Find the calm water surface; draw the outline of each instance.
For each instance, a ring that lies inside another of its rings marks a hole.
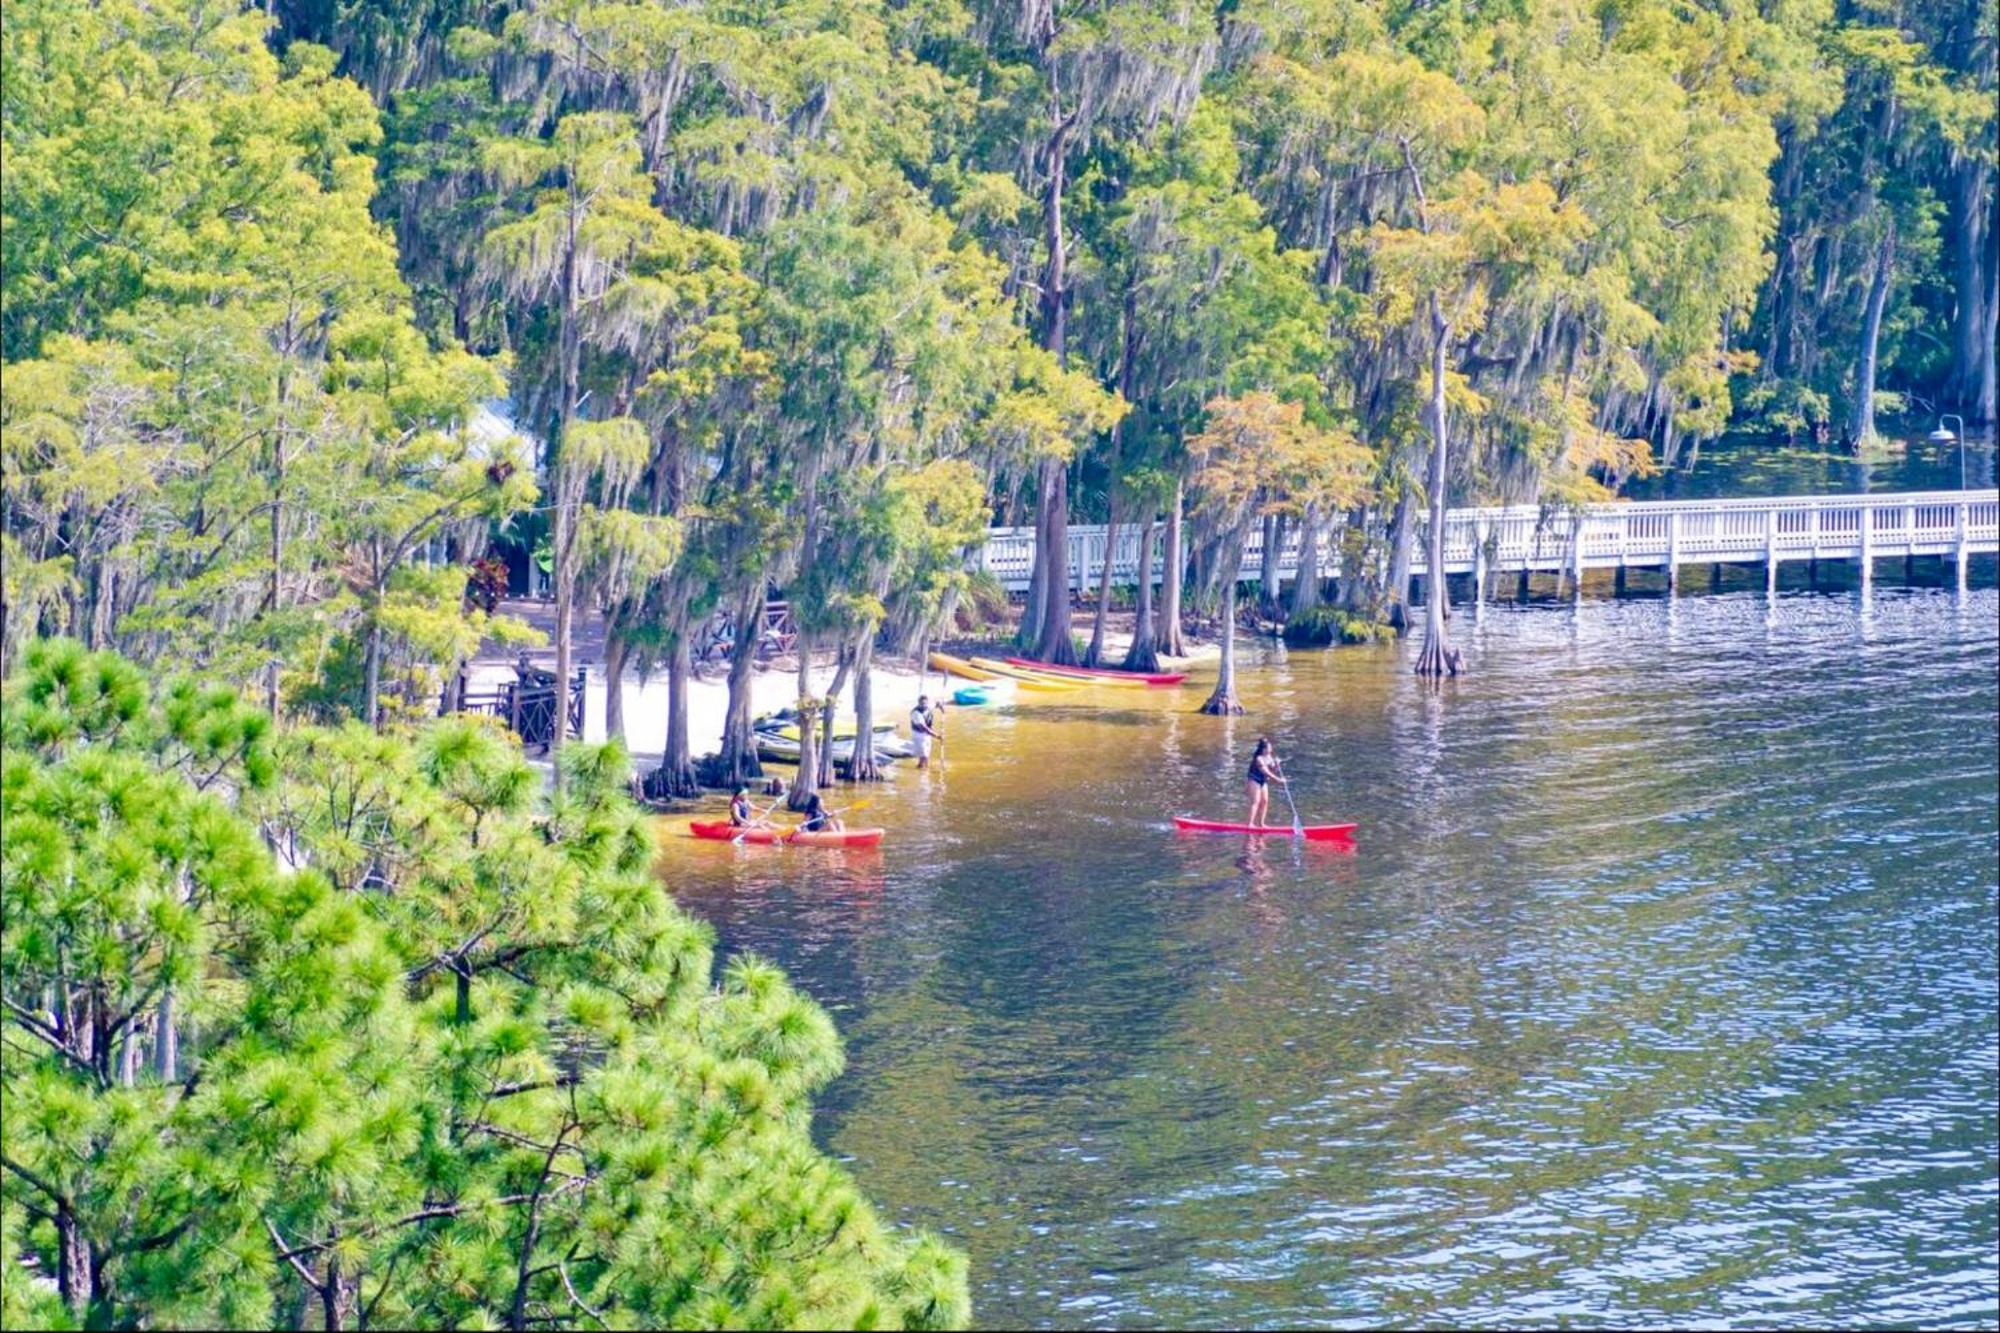
[[[1975,489],[1995,487],[1996,446],[1990,431],[1963,442],[1935,443],[1919,432],[1908,438],[1887,438],[1861,456],[1849,446],[1803,442],[1791,444],[1761,436],[1729,435],[1707,444],[1654,477],[1628,483],[1622,494],[1636,500],[1855,494],[1894,491]]]
[[[882,852],[861,855],[670,842],[663,871],[685,905],[718,924],[725,948],[769,955],[833,1012],[849,1043],[849,1070],[822,1098],[817,1134],[894,1218],[943,1231],[971,1252],[976,1318],[1000,1326],[1189,1326],[1516,1323],[1813,1325],[1832,1321],[1991,1324],[2000,1312],[2000,1075],[1995,594],[1884,590],[1863,608],[1853,597],[1705,597],[1489,611],[1457,622],[1475,674],[1432,695],[1407,674],[1415,645],[1256,657],[1243,673],[1243,719],[1194,716],[1203,691],[1101,691],[951,718],[947,769],[923,776],[903,765],[862,818],[892,830]],[[1359,820],[1354,851],[1172,833],[1170,812],[1236,816],[1250,743],[1266,731],[1290,760],[1306,818]]]

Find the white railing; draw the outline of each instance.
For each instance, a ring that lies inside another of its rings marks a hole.
[[[1955,556],[2000,550],[2000,490],[1714,500],[1617,502],[1564,510],[1525,506],[1452,510],[1447,516],[1444,547],[1446,572],[1557,571],[1711,563],[1772,563],[1788,560],[1928,555]],[[1012,592],[1026,590],[1032,574],[1035,538],[1032,527],[994,528],[974,561]],[[1077,591],[1097,587],[1106,555],[1106,530],[1101,526],[1072,526],[1069,530],[1069,578]],[[1126,587],[1138,581],[1139,528],[1123,524],[1111,557],[1113,584]],[[1243,577],[1254,580],[1262,570],[1262,527],[1252,531],[1244,547]],[[1278,575],[1286,580],[1296,572],[1301,542],[1294,531],[1279,554]],[[1417,523],[1412,555],[1413,573],[1427,573],[1427,523]],[[1338,574],[1339,553],[1323,534],[1319,568],[1327,577]],[[1151,576],[1157,582],[1164,574],[1163,532],[1157,529]]]

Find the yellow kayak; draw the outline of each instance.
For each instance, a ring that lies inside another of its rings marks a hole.
[[[931,668],[974,681],[989,681],[1003,679],[996,674],[978,669],[965,660],[934,651],[929,654],[928,663]]]
[[[1054,672],[1037,670],[982,657],[971,659],[976,668],[999,672],[1018,681],[1044,681],[1066,686],[1101,686],[1146,689],[1150,686],[1144,679],[1102,678],[1064,675]]]
[[[1082,682],[1065,681],[1018,671],[1000,664],[998,670],[983,664],[990,659],[982,659],[972,662],[933,651],[928,660],[932,668],[968,679],[979,681],[1012,680],[1023,690],[1046,692],[1061,692],[1079,687]]]
[[[1029,690],[1052,691],[1064,691],[1078,688],[1094,683],[1083,679],[1072,679],[1021,669],[994,659],[978,657],[970,660],[975,669],[991,673],[1001,678],[1014,681],[1021,688]]]

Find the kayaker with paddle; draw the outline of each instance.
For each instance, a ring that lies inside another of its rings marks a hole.
[[[844,826],[838,817],[826,809],[819,793],[815,792],[811,797],[805,815],[805,819],[799,827],[801,831],[810,833],[825,832],[844,832]]]
[[[729,824],[735,827],[749,827],[761,823],[753,809],[748,787],[739,787],[732,798],[729,809]]]
[[[1246,792],[1249,802],[1248,824],[1254,827],[1265,825],[1269,799],[1269,783],[1274,782],[1285,783],[1279,759],[1269,737],[1259,737],[1246,776]]]

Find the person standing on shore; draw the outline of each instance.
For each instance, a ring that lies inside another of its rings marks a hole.
[[[909,716],[913,745],[919,770],[928,768],[933,742],[941,738],[934,725],[933,714],[928,695],[920,695]]]

